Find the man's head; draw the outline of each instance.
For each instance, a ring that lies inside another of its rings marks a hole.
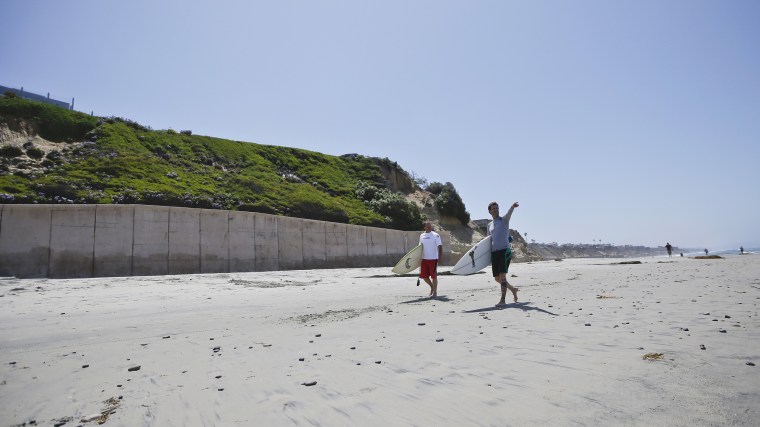
[[[424,225],[424,228],[425,232],[429,232],[432,231],[432,225],[431,221],[425,221],[423,225]]]
[[[498,215],[499,207],[498,203],[494,201],[494,202],[489,203],[488,208],[489,213],[491,213],[496,212]]]

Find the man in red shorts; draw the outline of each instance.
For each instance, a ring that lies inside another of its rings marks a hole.
[[[425,232],[421,234],[419,242],[422,245],[423,253],[419,277],[423,279],[431,288],[430,297],[437,297],[437,287],[438,283],[437,276],[437,266],[438,260],[442,258],[443,249],[440,235],[432,230],[432,223],[426,220],[424,227]]]

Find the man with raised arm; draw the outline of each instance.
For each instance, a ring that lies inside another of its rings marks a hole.
[[[506,305],[505,299],[507,288],[512,292],[514,303],[518,300],[517,294],[518,289],[507,282],[507,274],[511,259],[512,254],[509,242],[509,222],[515,208],[519,206],[518,202],[513,203],[507,212],[502,218],[499,214],[499,206],[497,202],[491,202],[488,206],[488,210],[494,220],[488,224],[488,234],[492,236],[491,249],[492,270],[494,278],[501,286],[501,298],[499,302],[496,306],[498,307]]]

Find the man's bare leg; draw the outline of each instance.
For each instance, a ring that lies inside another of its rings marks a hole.
[[[433,282],[431,282],[430,278],[426,278],[428,277],[422,279],[431,287],[429,288],[431,288],[429,296],[434,296],[435,288]]]
[[[517,293],[519,289],[511,285],[505,280],[502,284],[502,301],[504,301],[506,293],[506,290],[509,289],[513,295],[513,301],[516,302],[518,301]]]
[[[501,296],[500,301],[497,303],[496,307],[506,305],[505,299],[506,293],[506,287],[504,284],[505,279],[503,275],[500,274],[499,276],[494,276],[494,280],[501,284]]]
[[[505,305],[506,292],[509,288],[513,295],[513,301],[516,302],[518,301],[517,293],[519,289],[513,286],[508,283],[506,277],[506,273],[502,273],[498,276],[494,277],[495,281],[499,282],[501,286],[501,299],[497,305]]]
[[[431,296],[436,297],[437,297],[437,290],[438,282],[437,277],[432,279],[432,292]]]

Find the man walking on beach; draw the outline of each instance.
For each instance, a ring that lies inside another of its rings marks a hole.
[[[519,206],[518,202],[513,203],[506,214],[502,218],[499,214],[499,206],[497,202],[491,202],[488,206],[488,210],[494,220],[488,224],[488,234],[492,236],[491,247],[492,270],[494,278],[501,286],[501,298],[499,302],[496,306],[498,307],[506,305],[505,299],[507,288],[512,292],[514,303],[518,300],[517,295],[518,289],[507,282],[507,274],[511,259],[511,249],[509,243],[509,222],[514,209]]]
[[[666,249],[669,257],[672,256],[672,247],[670,243],[668,241],[665,246]]]
[[[437,297],[437,287],[438,283],[437,276],[437,266],[438,260],[442,258],[442,242],[439,234],[432,230],[432,223],[425,220],[424,227],[425,232],[420,235],[419,243],[422,245],[423,253],[420,269],[420,277],[431,287],[430,296]]]

